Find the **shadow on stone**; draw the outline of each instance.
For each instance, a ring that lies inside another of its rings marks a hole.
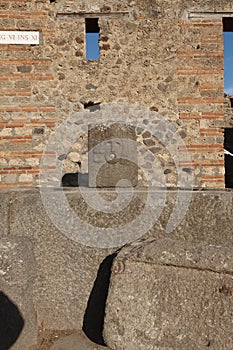
[[[100,345],[106,346],[103,337],[103,331],[105,311],[105,307],[108,294],[109,285],[111,273],[111,269],[113,261],[117,254],[117,252],[113,254],[106,257],[100,265],[94,285],[89,298],[84,318],[83,326],[83,330],[87,337],[94,342]]]
[[[86,173],[82,173],[78,172],[76,173],[69,173],[65,174],[62,178],[62,187],[80,187],[78,186],[88,187],[88,174]]]
[[[0,292],[0,350],[6,350],[10,349],[12,345],[16,342],[24,326],[24,321],[22,316],[17,306],[13,304],[13,302],[2,292]]]

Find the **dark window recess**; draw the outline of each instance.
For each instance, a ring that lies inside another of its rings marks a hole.
[[[97,102],[95,103],[91,101],[84,103],[84,109],[88,109],[92,112],[97,111],[95,110],[100,110],[100,102]]]
[[[230,97],[230,107],[233,108],[233,97]]]
[[[226,128],[224,132],[224,140],[225,160],[225,187],[228,188],[233,188],[233,128]]]
[[[99,35],[100,29],[98,23],[98,18],[87,18],[85,19],[86,39],[86,59],[91,60],[99,60],[100,58],[99,39]]]
[[[223,19],[223,31],[226,32],[233,32],[233,18],[231,17],[226,17],[224,18]]]

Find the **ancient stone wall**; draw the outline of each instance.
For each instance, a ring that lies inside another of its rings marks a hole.
[[[194,173],[194,187],[224,187],[224,160],[223,145],[224,111],[223,76],[223,34],[222,17],[233,16],[233,5],[231,1],[185,1],[181,0],[113,1],[91,1],[2,0],[0,7],[0,30],[34,30],[40,32],[40,45],[1,45],[0,58],[0,114],[0,165],[1,187],[39,186],[39,168],[41,156],[51,131],[68,116],[71,110],[79,112],[91,103],[126,102],[142,105],[158,112],[162,117],[170,119],[178,129],[190,153],[191,161],[180,165],[181,169]],[[99,17],[100,35],[100,61],[85,60],[85,17]],[[79,160],[87,172],[87,134],[83,133],[72,150],[72,155],[64,156],[63,173],[80,171]],[[159,158],[166,174],[171,174],[168,180],[169,186],[176,186],[174,167],[166,153],[159,147],[154,147],[154,156]],[[145,125],[145,133],[138,134],[138,143],[151,145]]]

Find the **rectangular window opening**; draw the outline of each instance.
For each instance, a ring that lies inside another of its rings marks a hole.
[[[233,96],[233,18],[231,17],[226,17],[224,18],[223,19],[223,27],[224,49],[224,93],[229,97]],[[233,102],[229,101],[231,106],[232,108],[232,103]]]
[[[233,108],[233,97],[230,97],[230,107]]]
[[[86,18],[85,21],[86,42],[86,59],[89,60],[99,60],[100,58],[99,39],[99,35],[100,29],[98,23],[98,18]]]
[[[233,17],[227,17],[223,19],[223,27],[224,49],[224,92],[227,99],[228,99],[227,104],[230,108],[233,108]],[[224,150],[225,172],[225,188],[233,188],[233,128],[225,128],[224,133]]]

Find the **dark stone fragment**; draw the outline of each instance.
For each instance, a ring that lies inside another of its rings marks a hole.
[[[187,134],[186,135],[185,131],[180,131],[179,133],[182,139],[183,137],[183,139],[186,138]]]
[[[183,171],[190,174],[192,173],[192,169],[190,168],[183,168],[182,171]]]
[[[177,142],[177,140],[173,138],[173,140],[172,138],[170,143],[172,144],[176,144]]]
[[[142,135],[143,138],[146,139],[151,137],[151,133],[149,131],[145,131]]]
[[[168,76],[164,81],[167,83],[171,82],[173,80],[171,76]]]
[[[106,51],[110,49],[110,45],[108,44],[103,44],[101,48],[102,50],[106,50]]]
[[[83,56],[83,52],[79,50],[77,52],[76,50],[75,56],[78,57],[82,57]]]
[[[101,9],[100,11],[103,12],[111,12],[111,7],[109,6],[104,5]]]
[[[66,44],[66,40],[64,39],[56,39],[55,41],[54,39],[54,44],[60,46],[65,45]]]
[[[109,41],[108,40],[108,37],[106,36],[101,36],[99,40],[105,42]]]
[[[94,85],[90,83],[91,84],[87,84],[86,87],[85,85],[86,89],[94,89],[98,88]]]
[[[43,135],[44,133],[44,128],[34,128],[33,133],[33,134],[38,135]]]
[[[158,153],[162,151],[162,148],[158,147],[151,147],[150,150],[152,153]]]
[[[175,162],[174,161],[170,161],[166,164],[168,164],[168,166],[175,166]]]
[[[137,130],[136,131],[137,135],[140,135],[143,131],[145,129],[143,129],[139,127],[135,129]]]
[[[160,82],[157,86],[158,89],[163,92],[166,92],[167,88],[167,86],[165,84],[161,83]]]
[[[75,39],[78,44],[82,44],[83,42],[83,41],[80,37],[76,37]]]
[[[173,171],[170,169],[166,169],[164,172],[164,174],[169,174]]]
[[[155,106],[150,107],[150,110],[153,111],[154,111],[158,112],[158,108]]]
[[[115,44],[113,47],[113,49],[118,50],[122,49],[120,48],[122,47],[118,44]]]
[[[62,154],[58,156],[58,160],[62,161],[67,158],[67,155],[66,154]]]
[[[155,142],[154,141],[150,139],[145,139],[147,140],[143,140],[143,142],[146,146],[151,147],[149,146],[154,146],[155,144]]]
[[[30,73],[32,70],[32,66],[25,65],[23,66],[18,66],[17,69],[19,72],[24,73]]]
[[[65,75],[62,73],[58,73],[58,79],[61,80],[65,79]]]

